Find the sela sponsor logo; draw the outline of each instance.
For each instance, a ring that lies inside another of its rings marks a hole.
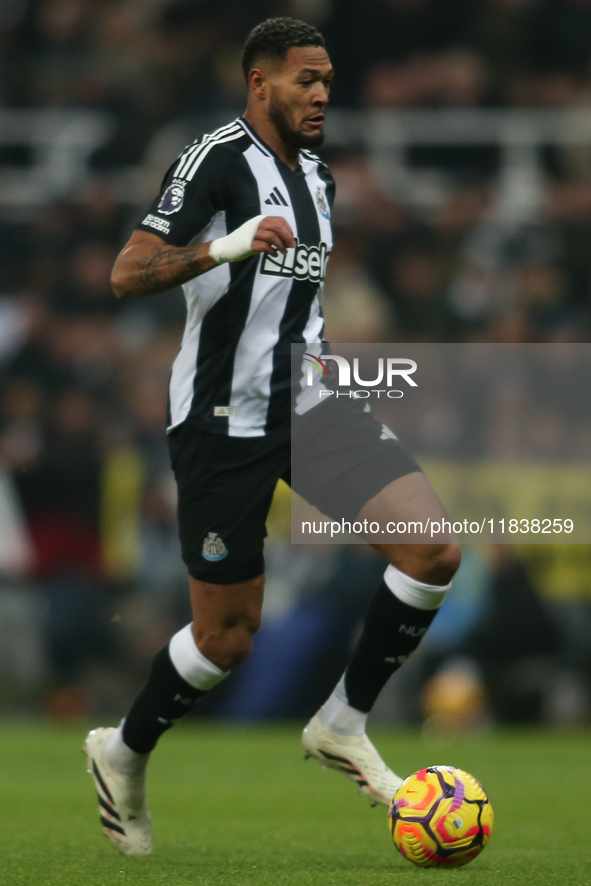
[[[214,406],[214,417],[221,417],[236,416],[236,407],[232,406]]]
[[[315,283],[319,283],[325,279],[329,255],[328,245],[322,241],[318,246],[308,246],[299,243],[296,237],[296,247],[289,248],[284,256],[281,252],[276,256],[265,254],[261,267],[261,273],[266,275],[282,277],[292,277],[298,280],[309,280]]]
[[[215,562],[223,559],[229,554],[222,539],[215,532],[208,532],[207,537],[204,539],[202,551],[202,556],[206,561]]]
[[[378,358],[377,375],[372,379],[362,379],[360,375],[359,358],[353,358],[353,368],[345,357],[334,354],[322,354],[318,356],[305,352],[303,361],[308,364],[305,368],[305,385],[309,387],[318,386],[320,399],[330,396],[366,399],[373,394],[379,398],[381,394],[392,399],[398,399],[404,396],[404,390],[394,389],[394,383],[403,380],[409,387],[418,387],[417,383],[411,377],[418,369],[416,361],[408,358]],[[338,380],[337,385],[346,389],[342,391],[325,387],[324,383],[328,381],[334,384],[335,374]],[[364,387],[358,390],[351,389],[354,383]],[[328,368],[327,361],[333,361]],[[387,436],[395,436],[390,432]],[[319,379],[323,384],[318,385]],[[385,384],[382,388],[377,386]]]
[[[164,215],[170,215],[179,211],[183,204],[184,199],[186,182],[181,179],[173,179],[173,181],[164,192],[158,205],[158,211]]]
[[[149,226],[157,230],[162,233],[169,234],[170,230],[170,222],[164,219],[161,219],[149,213],[143,220],[142,224]]]

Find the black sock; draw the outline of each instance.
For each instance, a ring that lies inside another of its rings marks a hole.
[[[149,677],[145,685],[133,703],[124,721],[122,732],[124,743],[136,753],[148,753],[152,751],[161,735],[190,710],[196,702],[205,692],[195,688],[182,678],[172,663],[167,645],[157,653],[153,661]]]
[[[404,662],[409,655],[416,649],[438,611],[418,609],[400,601],[382,580],[371,601],[365,618],[362,633],[345,672],[345,686],[348,705],[366,714],[370,711],[381,690],[389,678]]]

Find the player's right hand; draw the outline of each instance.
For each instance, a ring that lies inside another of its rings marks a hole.
[[[267,253],[275,256],[280,252],[285,254],[288,248],[297,246],[291,227],[283,217],[276,217],[268,216],[263,218],[258,227],[251,247],[253,252],[262,253]]]

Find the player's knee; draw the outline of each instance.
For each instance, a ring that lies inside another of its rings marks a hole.
[[[260,627],[261,621],[262,598],[265,578],[263,574],[238,584],[205,588],[194,586],[192,590],[193,626],[194,640],[201,654],[220,669],[225,671],[234,669],[246,659],[252,650],[252,637]]]
[[[225,669],[230,670],[235,669],[247,659],[252,651],[253,645],[253,633],[245,625],[240,629],[234,631],[226,651],[227,658]]]
[[[251,652],[253,644],[251,631],[245,626],[238,626],[233,629],[221,632],[211,636],[202,638],[198,644],[198,648],[205,657],[222,670],[226,671],[235,669],[247,659]]]
[[[424,573],[425,577],[421,579],[427,583],[437,585],[444,585],[450,582],[460,566],[462,554],[460,545],[455,543],[428,546],[429,549],[425,552]]]
[[[445,585],[449,583],[458,569],[461,561],[461,545],[454,543],[447,544],[417,545],[404,546],[404,562],[400,563],[396,562],[393,565],[420,581],[434,585]]]
[[[210,661],[222,670],[233,670],[245,661],[251,653],[253,645],[252,637],[260,627],[261,620],[259,612],[253,609],[224,619],[222,623],[206,631],[200,632],[196,639],[197,645],[201,653]]]
[[[236,625],[230,629],[231,639],[229,643],[229,652],[231,656],[231,661],[230,668],[238,667],[242,662],[246,660],[252,651],[253,645],[253,636],[259,629],[261,625],[261,616],[259,610],[255,611],[244,613]]]

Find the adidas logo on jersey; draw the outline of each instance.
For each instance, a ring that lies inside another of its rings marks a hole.
[[[297,247],[288,249],[284,256],[281,252],[276,256],[265,254],[261,267],[261,274],[282,277],[293,277],[298,280],[308,280],[318,283],[325,279],[329,255],[328,245],[322,241],[318,246],[308,246],[299,243],[296,237]]]
[[[275,205],[279,205],[288,206],[287,202],[277,187],[274,187],[272,191],[268,198],[265,200],[265,204]]]

